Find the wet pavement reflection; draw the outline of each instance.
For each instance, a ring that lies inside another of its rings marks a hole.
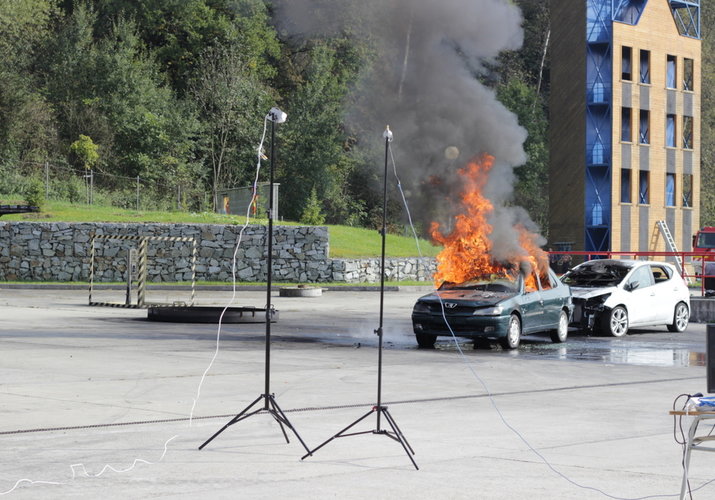
[[[471,352],[487,352],[492,351],[496,354],[525,359],[560,360],[666,367],[706,366],[705,343],[669,339],[652,332],[637,332],[624,338],[590,337],[577,332],[562,344],[552,343],[549,339],[536,336],[524,336],[518,350],[504,350],[495,343],[479,342],[475,345],[465,339],[460,339],[460,347],[465,354]],[[440,350],[457,350],[453,341],[441,337],[436,346]]]

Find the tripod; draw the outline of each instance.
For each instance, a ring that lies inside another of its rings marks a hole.
[[[377,404],[366,413],[315,448],[302,457],[304,459],[337,438],[366,434],[382,435],[390,438],[400,443],[417,471],[419,469],[413,457],[414,452],[394,419],[389,412],[387,406],[382,405],[382,366],[384,298],[385,278],[386,221],[387,197],[387,175],[389,144],[392,140],[393,136],[388,125],[383,135],[385,139],[385,153],[382,224],[381,279],[379,315],[379,327],[374,331],[378,336],[378,371],[377,394]],[[371,430],[355,432],[347,432],[373,414],[376,414],[376,427]],[[391,430],[383,429],[381,420],[383,416]]]
[[[287,443],[290,442],[285,429],[286,427],[292,431],[309,454],[311,454],[307,446],[277,403],[274,394],[270,393],[270,355],[271,321],[272,314],[271,301],[272,271],[274,199],[275,130],[275,124],[285,122],[286,114],[277,108],[272,108],[267,116],[271,123],[271,143],[269,195],[267,244],[267,293],[265,331],[265,391],[249,405],[234,417],[199,447],[200,451],[226,429],[232,425],[257,414],[268,413],[279,425]],[[264,406],[253,409],[262,402]]]

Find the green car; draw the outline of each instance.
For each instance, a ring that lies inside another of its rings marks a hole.
[[[506,350],[518,348],[522,335],[548,331],[553,342],[564,342],[568,335],[568,326],[573,310],[570,288],[559,281],[555,274],[550,270],[540,276],[532,272],[527,274],[518,270],[497,274],[484,275],[460,284],[444,283],[437,291],[419,298],[412,311],[413,328],[419,348],[433,348],[438,336],[452,336],[476,339],[497,339]]]

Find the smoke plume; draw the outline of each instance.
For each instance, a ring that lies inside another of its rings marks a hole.
[[[527,133],[518,123],[517,118],[498,101],[494,92],[479,81],[489,76],[487,64],[494,61],[501,51],[519,49],[523,39],[521,12],[512,2],[505,0],[283,0],[276,5],[280,30],[285,34],[310,37],[343,33],[366,37],[377,45],[378,59],[361,82],[349,119],[359,123],[360,129],[374,132],[377,141],[387,123],[394,132],[393,148],[403,184],[411,184],[411,209],[445,223],[457,208],[451,202],[460,188],[456,170],[477,154],[488,153],[497,158],[484,194],[495,206],[492,240],[495,248],[512,255],[519,241],[512,225],[519,223],[527,227],[534,227],[525,210],[506,206],[512,195],[515,178],[512,170],[526,161],[523,146]]]

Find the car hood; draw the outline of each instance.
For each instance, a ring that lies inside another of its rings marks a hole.
[[[578,287],[570,286],[573,298],[588,299],[606,294],[610,294],[616,291],[619,288],[615,286],[603,287]]]
[[[439,297],[436,292],[422,297],[418,301],[430,303],[439,303],[441,298],[442,302],[456,302],[466,306],[481,307],[486,306],[495,305],[516,295],[516,293],[511,293],[471,290],[446,290],[438,292]]]

